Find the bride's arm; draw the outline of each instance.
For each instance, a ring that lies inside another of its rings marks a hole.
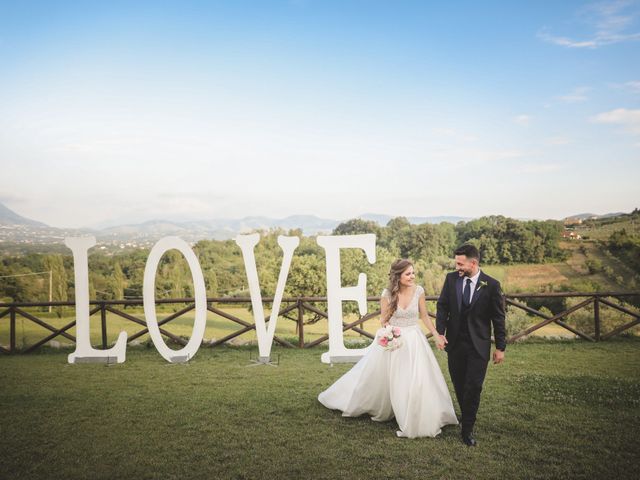
[[[388,320],[384,320],[386,319],[389,306],[389,302],[387,298],[383,296],[380,300],[380,307],[381,313],[380,318],[381,326],[384,327],[388,324]]]
[[[381,310],[380,320],[382,327],[384,327],[389,323],[387,319],[385,322],[385,318],[387,318],[387,314],[389,307],[389,301],[387,297],[383,295],[380,300],[380,312]]]
[[[427,311],[426,306],[425,294],[424,292],[420,294],[419,301],[419,315],[422,321],[426,327],[431,333],[439,349],[446,343],[445,337],[440,335],[436,329]]]
[[[389,324],[389,320],[385,320],[389,311],[389,301],[391,300],[388,290],[385,288],[380,295],[380,323],[384,328]]]

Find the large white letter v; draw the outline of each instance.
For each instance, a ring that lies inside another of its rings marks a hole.
[[[254,252],[254,248],[260,240],[260,235],[257,233],[249,235],[237,235],[235,241],[242,251],[249,287],[259,349],[260,362],[267,363],[270,359],[270,353],[283,294],[293,254],[299,243],[299,237],[278,236],[278,243],[283,251],[283,258],[271,312],[268,328],[266,327],[262,300]]]

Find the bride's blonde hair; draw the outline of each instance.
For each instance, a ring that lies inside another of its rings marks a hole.
[[[389,275],[389,283],[387,289],[389,293],[389,306],[386,317],[384,321],[388,321],[398,308],[398,294],[400,290],[400,278],[403,272],[408,268],[413,266],[413,263],[407,259],[398,259],[393,262],[390,268]]]

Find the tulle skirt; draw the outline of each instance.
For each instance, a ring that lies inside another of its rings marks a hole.
[[[398,436],[411,438],[427,436],[433,437],[439,434],[443,425],[458,424],[449,391],[434,354],[419,326],[401,327],[402,346],[392,351],[386,350],[375,342],[360,361],[326,390],[319,394],[318,399],[327,408],[343,411],[342,416],[354,417],[367,414],[375,421],[386,421],[395,417],[399,427]]]

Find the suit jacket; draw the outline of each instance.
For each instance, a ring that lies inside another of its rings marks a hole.
[[[506,336],[504,299],[499,282],[481,271],[478,279],[467,315],[468,329],[470,338],[475,349],[481,356],[488,361],[490,357],[491,341],[491,326],[493,326],[496,348],[502,350],[506,349]],[[446,347],[446,352],[454,347],[458,338],[461,326],[460,314],[462,307],[462,299],[463,277],[459,276],[458,272],[450,272],[447,276],[437,303],[436,326],[438,333],[446,336],[448,343]]]

